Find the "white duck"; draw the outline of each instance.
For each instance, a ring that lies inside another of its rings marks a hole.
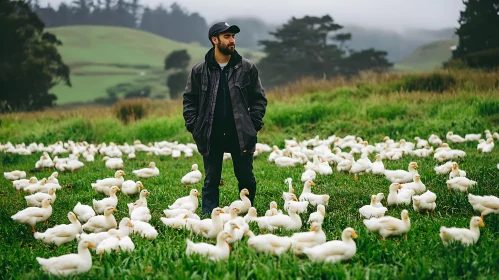
[[[429,210],[433,212],[436,207],[436,194],[428,190],[424,193],[420,195],[416,195],[412,196],[413,205],[413,209],[417,212],[426,211],[427,214]]]
[[[466,177],[466,172],[462,170],[459,169],[459,166],[457,162],[452,162],[452,169],[449,174],[449,179],[452,179],[458,177]]]
[[[144,206],[147,207],[147,197],[151,194],[148,190],[144,189],[140,192],[139,199],[133,203],[128,203],[129,209],[132,208],[131,210],[136,207],[140,207]],[[134,207],[130,207],[131,204]]]
[[[469,179],[465,177],[457,177],[450,180],[447,180],[446,183],[450,191],[454,190],[458,190],[462,192],[467,192],[468,188],[472,188],[473,186],[477,184],[477,182]]]
[[[408,167],[408,171],[402,170],[385,170],[385,177],[393,183],[407,183],[412,181],[414,176],[414,175],[418,174],[417,167],[418,169],[418,164],[415,162],[410,162]]]
[[[140,236],[149,240],[154,240],[158,235],[158,233],[156,229],[150,224],[146,222],[137,220],[135,221],[130,221],[133,225],[133,232],[140,235]]]
[[[104,212],[107,207],[111,207],[116,208],[118,201],[116,194],[119,190],[120,192],[120,188],[116,186],[112,186],[109,191],[110,197],[105,198],[101,200],[97,200],[93,199],[93,206],[97,214],[100,214],[105,213]]]
[[[188,237],[186,240],[187,246],[186,251],[186,255],[198,254],[203,256],[207,256],[210,260],[214,261],[225,260],[229,258],[230,252],[230,247],[226,240],[233,237],[229,233],[225,231],[221,231],[217,236],[217,241],[216,245],[213,245],[205,243],[193,243]]]
[[[111,158],[108,156],[106,156],[101,160],[105,161],[105,166],[110,169],[123,169],[124,167],[124,163],[122,158]]]
[[[96,214],[92,207],[88,205],[84,205],[79,202],[78,202],[73,209],[73,212],[77,215],[78,219],[82,222],[87,222],[90,218],[95,216]]]
[[[301,180],[303,182],[305,182],[309,180],[311,181],[315,180],[317,175],[316,176],[316,171],[315,171],[311,169],[307,169],[302,173]]]
[[[252,248],[257,252],[268,253],[278,256],[287,251],[292,245],[291,241],[289,237],[282,237],[271,234],[262,234],[255,237],[254,233],[249,229],[244,232],[249,238],[247,241],[248,246]]]
[[[14,186],[20,195],[22,190],[32,184],[36,184],[38,181],[36,177],[32,177],[29,179],[21,179],[13,181],[13,188]]]
[[[387,202],[389,206],[402,204],[409,205],[411,201],[411,197],[415,194],[414,190],[410,189],[402,189],[402,185],[398,183],[392,183],[390,186],[389,190],[389,194],[387,198]]]
[[[189,218],[189,215],[185,214],[180,214],[174,217],[161,217],[160,220],[168,227],[180,229],[185,227],[187,220],[185,219]]]
[[[369,231],[380,234],[383,239],[387,237],[400,235],[404,234],[405,235],[404,239],[407,240],[407,234],[410,229],[410,221],[408,211],[404,209],[401,213],[401,220],[390,216],[386,216],[379,218],[372,218],[368,220],[366,218],[363,222]]]
[[[78,254],[68,254],[57,257],[53,257],[46,259],[38,257],[36,258],[37,262],[41,265],[44,271],[58,276],[65,276],[73,274],[74,275],[84,273],[90,270],[92,266],[92,257],[88,248],[95,248],[94,244],[86,240],[81,240],[78,244]]]
[[[164,213],[167,218],[171,218],[176,217],[180,215],[186,215],[190,217],[190,216],[194,214],[194,212],[190,210],[186,209],[178,208],[180,209],[167,209],[163,210]],[[195,216],[197,216],[196,214]]]
[[[301,163],[300,159],[293,158],[285,156],[280,156],[282,157],[279,157],[274,160],[275,164],[279,167],[292,167],[296,166]]]
[[[340,161],[337,166],[337,171],[340,172],[347,172],[351,169],[353,164],[353,160],[351,159],[344,159]]]
[[[302,225],[302,221],[300,217],[297,213],[297,208],[291,205],[288,210],[288,215],[266,216],[257,218],[256,221],[261,230],[267,229],[266,230],[272,231],[277,228],[283,228],[289,230],[296,230],[300,229]]]
[[[288,192],[283,192],[283,195],[282,197],[285,201],[286,199],[284,198],[289,196],[289,195],[294,193],[294,189],[292,185],[292,178],[286,178],[284,182],[286,184],[288,184]]]
[[[350,174],[354,174],[354,180],[358,182],[358,174],[360,174],[366,172],[370,172],[372,168],[372,164],[368,158],[367,159],[367,154],[362,154],[360,159],[356,161],[353,162],[352,165],[351,169],[349,171]]]
[[[481,134],[466,134],[464,138],[465,138],[466,141],[477,141],[481,139]]]
[[[451,172],[453,166],[453,162],[451,161],[446,162],[446,163],[439,166],[435,166],[434,169],[437,175],[438,174],[449,174],[447,173]]]
[[[247,196],[248,194],[249,196],[249,191],[245,188],[240,191],[240,200],[233,201],[230,205],[229,208],[231,208],[235,207],[239,209],[239,214],[243,215],[246,214],[251,206],[251,202]]]
[[[230,207],[228,213],[227,212],[226,214],[224,209],[224,213],[222,213],[220,214],[220,218],[224,224],[229,221],[234,219],[238,217],[238,215],[239,209],[236,207]]]
[[[470,225],[470,229],[462,228],[454,228],[456,227],[449,228],[442,226],[440,229],[440,236],[444,245],[448,246],[449,243],[458,241],[465,245],[473,245],[479,240],[480,234],[479,226],[484,227],[485,225],[481,217],[476,216],[471,218]]]
[[[128,181],[124,181],[121,188],[122,193],[123,193],[129,196],[135,195],[139,193],[141,188],[145,188],[144,187],[141,181],[137,181],[135,182],[131,180],[126,180]]]
[[[185,209],[190,210],[194,212],[198,207],[198,197],[200,194],[198,190],[196,189],[192,189],[189,195],[177,199],[173,204],[168,206],[169,209]]]
[[[200,220],[187,218],[186,228],[191,231],[198,235],[202,235],[206,238],[216,238],[219,233],[223,230],[223,224],[220,217],[220,213],[224,213],[222,209],[217,207],[212,210],[211,219],[206,219]]]
[[[248,212],[244,217],[244,219],[246,223],[252,222],[256,222],[257,217],[258,219],[257,212],[257,211],[255,207],[250,207],[249,211]]]
[[[306,213],[309,205],[309,201],[298,201],[298,200],[294,194],[290,194],[288,198],[287,196],[285,199],[284,206],[284,210],[287,211],[288,211],[291,206],[295,207],[297,209],[298,213]]]
[[[499,198],[498,198],[494,196],[479,196],[471,194],[468,194],[468,200],[471,205],[475,211],[479,211],[480,212],[482,217],[489,214],[493,213],[495,214],[499,214]]]
[[[483,153],[488,153],[492,152],[492,151],[494,147],[494,140],[491,138],[488,139],[482,143],[479,143],[477,147],[477,151]]]
[[[401,183],[402,189],[402,190],[409,189],[410,189],[414,190],[415,194],[420,194],[426,191],[426,187],[421,181],[420,175],[419,174],[415,174],[413,178],[413,182],[402,184]]]
[[[148,168],[144,168],[137,170],[133,170],[132,173],[136,176],[142,178],[149,178],[155,176],[159,176],[160,174],[160,172],[158,168],[156,167],[155,162],[150,162]]]
[[[306,181],[304,185],[304,187],[301,194],[299,198],[299,201],[309,201],[310,205],[315,206],[319,205],[320,204],[324,205],[327,207],[329,200],[330,196],[326,194],[321,195],[313,194],[311,190],[311,187],[316,185],[313,181]]]
[[[198,166],[197,164],[193,164],[191,168],[191,171],[182,177],[181,182],[187,187],[189,187],[189,185],[192,185],[197,183],[200,182],[200,181],[202,177],[202,173],[198,170]]]
[[[388,209],[385,207],[377,207],[376,205],[377,201],[377,197],[376,195],[372,195],[371,197],[371,201],[370,205],[366,205],[362,206],[359,210],[359,213],[366,218],[376,217],[377,218],[384,216],[384,215]]]
[[[15,170],[10,172],[5,172],[3,173],[5,178],[10,181],[13,181],[26,178],[26,173],[25,171]]]
[[[317,172],[321,175],[331,175],[333,172],[332,168],[326,160],[323,160],[319,165]]]
[[[119,245],[120,237],[117,230],[111,230],[109,231],[110,235],[109,237],[101,241],[96,247],[96,254],[101,255],[101,259],[103,253],[109,253],[113,251],[118,251]]]
[[[146,206],[137,206],[136,202],[135,204],[134,202],[133,208],[129,208],[130,219],[133,221],[141,221],[148,222],[150,221],[152,217],[149,208]]]
[[[376,200],[373,206],[376,207],[383,207],[383,204],[381,202],[384,198],[384,194],[382,193],[378,193],[376,196]]]
[[[85,223],[82,227],[83,230],[97,233],[100,232],[106,231],[112,228],[116,228],[117,227],[117,223],[115,218],[113,214],[113,212],[117,212],[116,208],[112,207],[107,207],[104,212],[104,215],[100,215],[92,217]]]
[[[371,171],[372,174],[379,175],[384,175],[385,173],[385,168],[380,155],[376,153],[375,160],[372,164]]]
[[[352,238],[357,238],[358,236],[353,228],[347,227],[349,228],[344,229],[342,235],[342,240],[336,240],[325,242],[325,243],[308,248],[304,248],[300,245],[294,250],[298,253],[302,252],[307,255],[310,260],[314,262],[319,262],[334,263],[349,259],[353,257],[356,253],[356,244]]]
[[[114,178],[106,178],[101,180],[97,180],[96,183],[91,184],[93,189],[99,193],[102,193],[106,195],[109,195],[109,190],[112,186],[116,186],[121,187],[124,181],[125,172],[121,170],[119,170],[115,172],[115,174]]]
[[[239,226],[235,221],[228,221],[228,222],[224,224],[223,232],[224,231],[229,232],[231,236],[231,237],[227,239],[227,242],[230,244],[234,243],[242,239],[242,238],[244,234],[244,230],[249,229],[249,227],[242,230]]]
[[[450,131],[446,134],[446,140],[452,143],[461,143],[466,142],[466,139],[458,135],[452,133],[454,132]]]
[[[318,222],[318,223],[322,225],[324,219],[326,214],[325,206],[321,204],[317,205],[317,211],[310,214],[309,218],[307,222],[308,223]]]
[[[23,224],[27,224],[31,226],[31,230],[34,234],[35,230],[34,228],[37,223],[45,221],[52,215],[52,211],[51,200],[50,198],[45,198],[42,202],[42,207],[29,207],[22,210],[11,216],[11,218],[19,223]]]
[[[51,204],[55,203],[56,197],[56,189],[52,187],[48,190],[48,193],[38,192],[34,194],[27,196],[24,197],[28,205],[28,206],[32,206],[39,207],[42,205],[42,201],[46,198],[50,198],[51,200]]]
[[[71,224],[65,224],[57,225],[53,227],[48,229],[44,232],[34,232],[34,239],[41,239],[44,243],[48,244],[53,242],[55,245],[60,246],[61,244],[69,242],[75,239],[77,234],[81,233],[82,225],[73,212],[69,212],[67,216]]]
[[[299,244],[300,244],[304,247],[312,247],[326,242],[326,235],[322,229],[322,225],[316,222],[311,223],[310,231],[308,232],[304,232],[294,233],[291,237],[292,247],[294,248]]]
[[[279,210],[278,207],[277,202],[273,201],[271,201],[269,206],[269,210],[266,211],[265,216],[272,216],[282,214],[282,210]]]

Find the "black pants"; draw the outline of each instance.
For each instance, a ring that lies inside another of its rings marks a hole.
[[[210,152],[208,156],[203,158],[205,173],[205,179],[202,191],[202,214],[211,214],[213,209],[219,206],[219,187],[221,176],[224,151],[227,151],[227,146],[223,147],[224,140],[213,144],[210,148]],[[256,181],[253,172],[253,154],[241,155],[239,149],[230,149],[228,150],[231,154],[234,167],[234,172],[238,182],[239,192],[244,188],[248,189],[249,193],[248,197],[253,205],[256,189]]]

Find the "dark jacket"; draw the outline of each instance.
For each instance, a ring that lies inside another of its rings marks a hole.
[[[257,132],[262,128],[267,102],[260,80],[256,66],[250,61],[243,58],[235,51],[225,70],[226,74],[227,88],[230,95],[230,104],[232,108],[232,115],[235,125],[239,147],[241,154],[254,153],[257,137]],[[210,142],[213,126],[221,75],[220,67],[214,58],[214,50],[212,47],[205,56],[205,61],[197,64],[193,68],[188,78],[183,100],[183,114],[187,130],[191,132],[201,155],[206,156],[210,153]]]

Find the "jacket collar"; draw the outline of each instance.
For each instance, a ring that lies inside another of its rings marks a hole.
[[[215,67],[216,68],[220,68],[220,67],[217,61],[215,60],[214,55],[214,49],[213,47],[206,53],[205,58],[205,60],[209,67],[211,68]],[[238,54],[238,53],[235,49],[233,54],[232,54],[227,66],[234,66],[238,64],[242,60],[242,56]]]

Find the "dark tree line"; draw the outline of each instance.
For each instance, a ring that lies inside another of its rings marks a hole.
[[[264,40],[259,42],[264,46],[265,57],[259,63],[259,67],[268,85],[277,85],[296,80],[303,77],[328,78],[333,76],[344,75],[348,76],[355,75],[364,70],[385,71],[393,66],[386,58],[387,52],[371,49],[358,51],[348,48],[348,42],[353,36],[349,33],[340,32],[343,27],[336,23],[328,14],[322,17],[314,17],[306,16],[302,18],[293,18],[275,31],[270,33],[275,37],[275,40]]]
[[[69,3],[63,2],[56,9],[49,4],[45,7],[40,7],[36,0],[32,0],[30,3],[33,9],[38,15],[47,27],[53,27],[75,25],[97,25],[116,26],[141,29],[158,35],[163,37],[182,42],[198,42],[203,45],[210,45],[206,35],[208,28],[205,19],[196,13],[190,13],[175,2],[168,9],[160,5],[153,9],[141,5],[139,0],[73,0]]]

